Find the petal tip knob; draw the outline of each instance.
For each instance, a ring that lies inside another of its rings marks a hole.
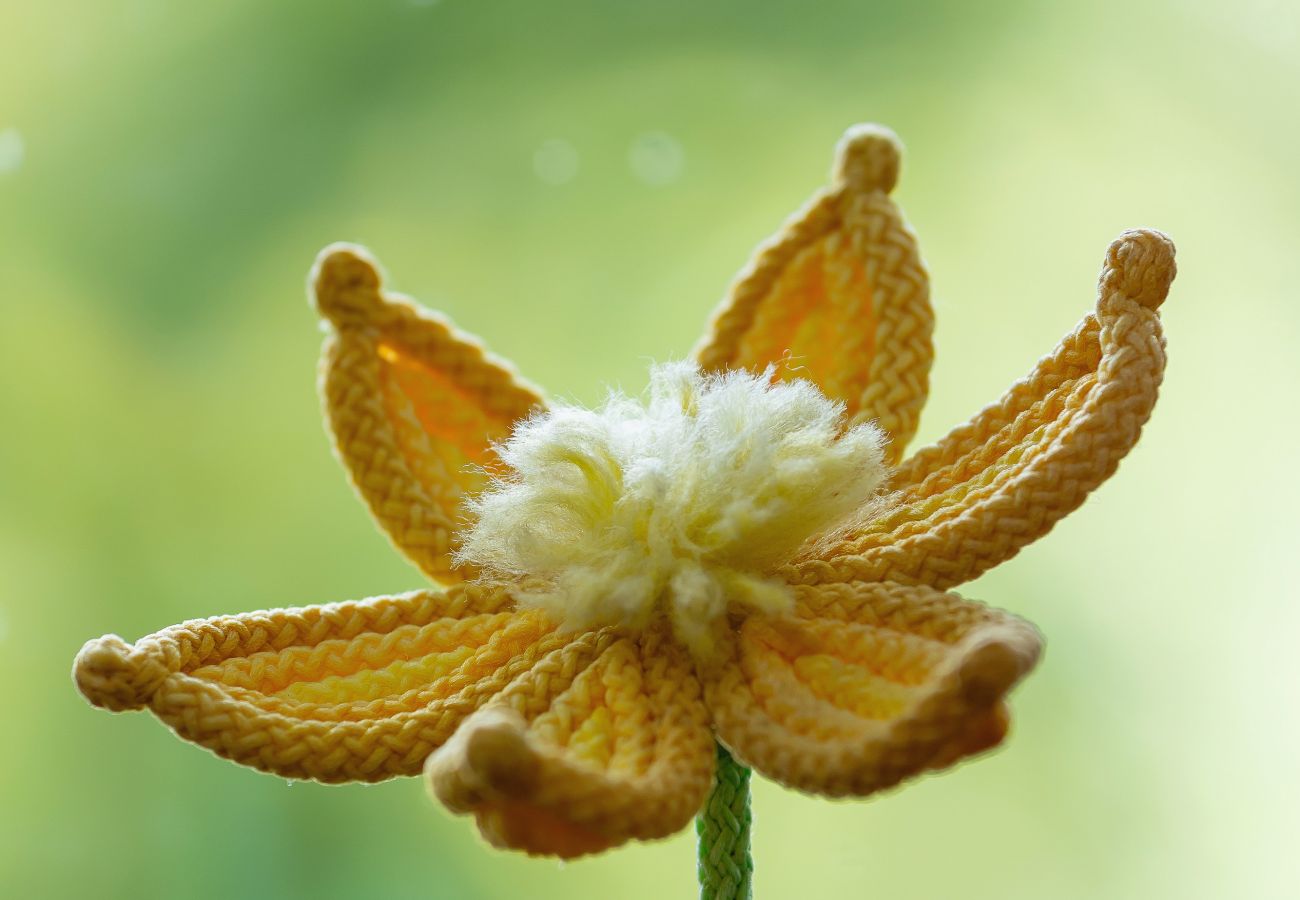
[[[509,707],[489,707],[476,714],[458,728],[451,740],[429,756],[425,766],[426,782],[432,794],[453,812],[473,811],[486,802],[510,796],[522,796],[530,790],[536,778],[537,757],[527,744],[523,717]]]
[[[1102,295],[1118,292],[1149,309],[1156,310],[1166,298],[1176,273],[1175,246],[1167,235],[1152,229],[1135,229],[1124,232],[1108,248],[1100,279]]]
[[[145,707],[170,673],[168,667],[160,660],[132,646],[116,635],[112,634],[86,642],[74,661],[73,678],[79,690],[91,704],[113,711],[135,710]]]
[[[319,314],[338,326],[361,321],[369,317],[381,304],[380,288],[382,281],[378,265],[369,252],[358,244],[334,243],[322,250],[313,266],[310,278],[313,301]]]
[[[1017,622],[989,628],[971,638],[971,643],[956,674],[961,684],[961,693],[970,701],[978,705],[989,704],[1000,699],[1017,683],[1034,668],[1042,654],[1042,635],[1030,624]]]
[[[858,124],[849,128],[838,143],[832,175],[835,182],[858,190],[890,192],[896,184],[899,172],[902,148],[901,141],[891,129],[877,124]]]

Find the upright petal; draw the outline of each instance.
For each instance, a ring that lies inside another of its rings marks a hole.
[[[187,622],[146,637],[132,646],[113,634],[87,643],[76,659],[73,678],[91,703],[114,711],[148,708],[181,737],[238,763],[288,777],[330,782],[371,781],[419,773],[427,756],[449,738],[460,722],[552,651],[569,643],[538,611],[514,612],[511,597],[499,586],[457,585],[444,592],[432,590],[330,605],[249,613]]]
[[[714,744],[696,680],[685,652],[660,627],[629,638],[609,629],[590,633],[552,654],[525,677],[516,681],[491,705],[465,723],[449,743],[429,759],[427,773],[433,794],[455,813],[473,813],[485,838],[496,846],[567,858],[600,851],[627,841],[663,838],[685,827],[700,808],[709,788],[714,765]]]
[[[738,277],[715,315],[695,355],[704,370],[745,367],[757,370],[776,362],[781,376],[811,379],[829,396],[845,403],[852,422],[875,420],[891,438],[889,462],[896,462],[915,431],[928,388],[928,375],[933,356],[928,277],[913,234],[889,195],[898,176],[900,149],[893,132],[878,126],[855,126],[839,144],[831,188],[820,192],[762,248]]]
[[[1006,693],[1036,664],[1042,641],[1033,627],[1014,616],[928,588],[887,583],[847,583],[798,587],[793,615],[748,618],[705,676],[705,696],[719,738],[735,756],[774,781],[799,790],[836,797],[868,795],[928,770],[938,769],[999,744],[1007,730]]]
[[[850,579],[887,580],[946,588],[971,580],[1044,534],[1110,476],[1137,439],[1155,403],[1165,364],[1164,340],[1158,311],[1175,273],[1173,244],[1163,235],[1153,231],[1131,231],[1111,244],[1101,275],[1097,309],[998,402],[909,459],[894,475],[895,507],[860,531],[815,547],[782,574],[792,582],[815,583]]]
[[[451,561],[464,496],[481,488],[486,480],[482,470],[496,462],[490,443],[506,438],[513,423],[542,404],[539,391],[519,379],[507,363],[488,354],[478,339],[455,329],[447,319],[419,307],[406,298],[382,291],[379,270],[364,249],[338,244],[324,250],[312,274],[317,307],[331,326],[321,362],[321,395],[334,446],[354,486],[392,542],[430,577],[446,582],[463,576]]]

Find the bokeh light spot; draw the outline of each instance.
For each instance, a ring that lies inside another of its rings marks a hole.
[[[546,140],[538,147],[533,156],[533,168],[538,178],[545,183],[553,185],[560,185],[568,183],[576,177],[579,167],[579,158],[576,149],[567,141],[558,138]]]
[[[0,131],[0,174],[10,173],[17,170],[21,165],[25,156],[25,146],[22,136],[16,128],[8,128]]]
[[[667,133],[655,131],[642,134],[634,139],[628,152],[628,164],[633,174],[644,183],[655,186],[664,186],[678,181],[684,172],[685,154],[680,142]]]

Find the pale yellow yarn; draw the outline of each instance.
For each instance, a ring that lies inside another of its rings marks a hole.
[[[885,477],[881,434],[871,423],[843,428],[843,405],[826,399],[810,381],[774,381],[774,366],[755,374],[741,370],[706,377],[691,362],[653,366],[646,403],[615,394],[597,411],[558,404],[521,422],[496,452],[509,471],[467,504],[473,522],[455,559],[482,567],[490,576],[531,579],[514,593],[522,605],[539,607],[567,631],[610,625],[644,628],[656,614],[666,613],[676,634],[697,654],[711,653],[719,621],[733,605],[750,612],[779,613],[794,605],[789,587],[766,574],[791,558],[808,537],[834,530],[852,516],[863,519],[875,508],[872,501]]]

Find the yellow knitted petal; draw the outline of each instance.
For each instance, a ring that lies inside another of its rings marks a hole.
[[[898,505],[864,529],[837,541],[813,547],[781,575],[793,582],[823,583],[847,580],[891,580],[947,588],[971,580],[1044,534],[1110,476],[1136,440],[1155,403],[1165,364],[1164,341],[1158,311],[1175,273],[1173,244],[1157,231],[1128,232],[1111,245],[1102,273],[1097,309],[999,401],[901,465],[891,483]]]
[[[568,858],[603,850],[633,839],[662,838],[686,826],[700,807],[710,786],[714,760],[713,743],[698,684],[685,651],[668,637],[667,627],[654,627],[632,638],[609,628],[589,632],[551,655],[463,725],[452,740],[430,758],[426,771],[433,793],[454,812],[473,814],[485,838],[497,846]]]
[[[317,306],[331,326],[322,354],[321,385],[324,407],[336,451],[361,497],[395,545],[428,575],[440,581],[456,580],[463,574],[450,562],[464,497],[485,484],[482,468],[496,462],[489,443],[506,438],[513,423],[541,404],[539,392],[519,379],[506,363],[489,355],[476,339],[455,329],[447,320],[401,296],[382,291],[378,267],[361,248],[338,244],[323,251],[312,275]]]
[[[1034,627],[1011,615],[927,587],[857,582],[796,588],[797,607],[792,615],[750,617],[732,637],[725,656],[704,677],[705,695],[719,738],[737,757],[774,781],[797,789],[830,796],[865,795],[997,745],[1006,732],[1005,694],[1035,665],[1042,643]]]
[[[460,722],[551,652],[571,642],[536,611],[512,612],[510,595],[497,586],[457,585],[445,591],[430,590],[339,604],[221,617],[176,625],[129,645],[113,634],[88,643],[78,656],[73,675],[90,702],[114,710],[148,708],[180,736],[245,765],[286,776],[330,782],[371,781],[419,773],[427,755],[449,738]]]
[[[782,377],[800,377],[813,381],[830,397],[845,402],[851,423],[874,420],[891,439],[887,462],[896,463],[914,433],[928,390],[928,375],[933,356],[931,337],[933,322],[927,275],[912,233],[889,195],[897,178],[900,149],[893,132],[874,126],[858,126],[847,133],[839,146],[831,187],[821,192],[771,240],[764,245],[735,282],[715,315],[695,355],[704,370],[746,367],[760,372],[767,364],[789,362],[778,369]]]

